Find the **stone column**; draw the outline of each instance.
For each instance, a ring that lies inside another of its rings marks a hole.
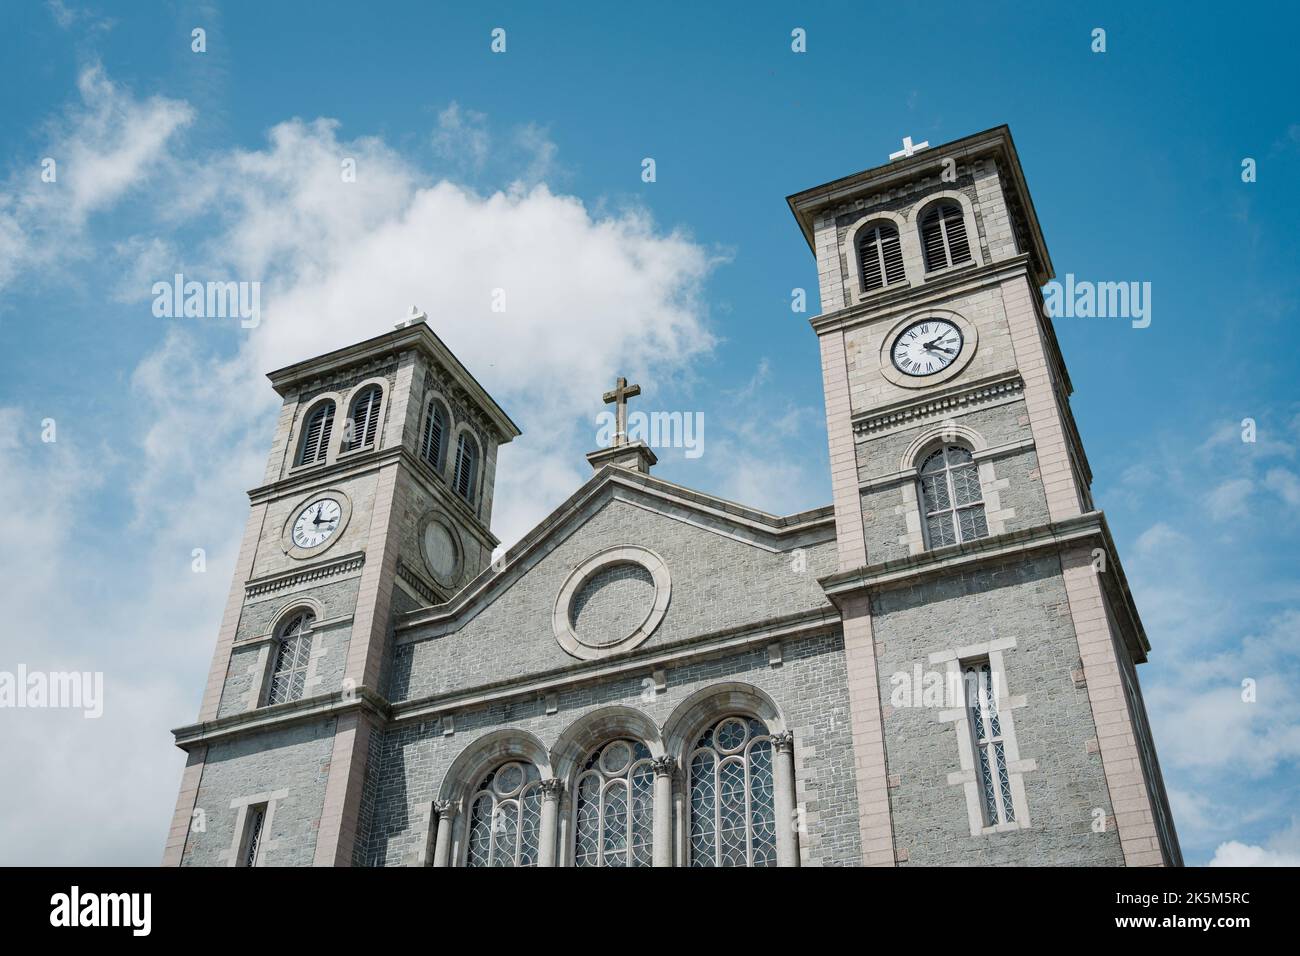
[[[652,843],[653,847],[653,867],[673,867],[673,846],[674,836],[672,823],[673,813],[673,778],[676,767],[676,760],[670,756],[661,756],[652,761],[654,774],[653,815]]]
[[[563,792],[563,781],[553,778],[542,781],[540,785],[543,798],[541,809],[539,859],[539,865],[543,867],[555,867],[557,863],[558,835],[558,811],[560,799]]]
[[[797,838],[798,819],[795,810],[795,784],[793,750],[793,735],[789,730],[773,735],[774,806],[776,830],[777,864],[782,867],[799,867],[799,856]]]
[[[432,865],[436,867],[447,867],[451,865],[450,859],[453,827],[456,814],[454,802],[448,801],[434,801],[434,808],[436,815],[436,825],[433,861]]]

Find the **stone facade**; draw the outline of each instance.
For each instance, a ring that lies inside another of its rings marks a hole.
[[[818,265],[823,314],[811,322],[820,342],[830,448],[831,506],[780,518],[652,477],[653,451],[633,444],[588,455],[596,474],[497,561],[491,523],[497,453],[519,430],[422,321],[271,374],[284,402],[262,486],[250,493],[252,509],[198,722],[175,732],[189,756],[163,861],[169,865],[566,866],[585,861],[687,865],[1161,865],[1181,862],[1136,673],[1149,648],[1103,516],[1092,508],[1089,470],[1069,406],[1070,382],[1038,290],[1053,272],[1009,133],[1002,127],[789,197]],[[950,447],[965,463],[961,487],[981,516],[950,544],[922,510],[921,463]],[[961,344],[936,374],[908,377],[889,357],[902,329],[929,316],[961,330]],[[859,236],[896,228],[905,276],[876,289],[859,266]],[[352,396],[375,383],[383,388],[378,439],[362,449],[340,444]],[[969,254],[936,268],[921,226],[944,203],[946,222],[966,236]],[[299,464],[305,422],[325,401],[335,402],[335,432],[324,461]],[[317,501],[332,499],[342,515],[315,545],[292,537]],[[308,614],[308,655],[280,654],[287,621]],[[269,695],[277,667],[300,681],[285,700]],[[461,475],[462,442],[477,464]]]

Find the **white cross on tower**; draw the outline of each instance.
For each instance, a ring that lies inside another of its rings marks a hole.
[[[639,395],[641,391],[640,385],[628,385],[626,378],[620,376],[617,381],[615,390],[604,393],[603,400],[605,404],[616,403],[616,433],[613,440],[613,446],[619,446],[627,444],[627,399]]]
[[[910,136],[905,136],[902,143],[903,149],[889,155],[890,162],[902,158],[910,158],[917,152],[929,148],[929,143],[926,141],[914,145]]]
[[[427,315],[415,305],[412,305],[408,314],[403,321],[397,323],[395,328],[400,329],[408,327],[414,324],[427,322]]]

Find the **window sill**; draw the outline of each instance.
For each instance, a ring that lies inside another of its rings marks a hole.
[[[924,281],[928,281],[968,269],[973,269],[980,265],[977,261],[972,259],[937,269],[925,272],[923,277]]]
[[[377,446],[374,442],[359,448],[341,451],[337,457],[336,461],[341,461],[349,458],[353,458],[367,452],[372,452],[376,450]]]
[[[896,282],[865,292],[857,292],[856,301],[860,303],[883,296],[889,293],[894,293],[904,291],[913,287],[913,284],[907,280]]]
[[[980,832],[980,835],[986,835],[998,833],[1005,833],[1018,831],[1026,828],[1018,822],[1012,822],[983,827]]]

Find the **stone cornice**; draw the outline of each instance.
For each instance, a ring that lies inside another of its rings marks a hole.
[[[333,559],[327,562],[290,571],[248,580],[244,586],[246,599],[294,587],[303,582],[321,580],[359,570],[364,564],[365,552],[354,552]]]
[[[339,716],[356,711],[369,713],[382,720],[388,720],[389,704],[382,696],[366,687],[359,687],[350,693],[337,692],[259,708],[197,724],[184,726],[173,730],[176,746],[187,751],[212,743],[271,729],[277,729],[306,721]]]
[[[838,572],[818,579],[830,599],[838,608],[847,596],[864,592],[871,594],[892,588],[909,586],[931,578],[985,566],[1028,553],[1057,551],[1094,541],[1105,555],[1105,571],[1098,572],[1116,602],[1117,611],[1127,615],[1129,627],[1123,629],[1134,659],[1139,662],[1145,661],[1150,647],[1104,514],[1098,510],[1060,521],[934,549],[905,557]]]
[[[910,313],[923,311],[926,307],[939,306],[956,295],[970,292],[986,286],[997,286],[1016,276],[1023,276],[1035,288],[1030,272],[1031,264],[1027,253],[982,265],[959,269],[930,278],[920,285],[903,290],[896,296],[885,298],[873,297],[866,301],[812,317],[808,322],[819,336],[832,332],[848,330],[865,324],[890,321]]]
[[[926,420],[987,405],[1007,399],[1023,397],[1023,381],[1019,374],[1011,374],[970,384],[963,385],[854,415],[852,421],[855,438],[862,439],[915,425]]]
[[[325,466],[291,473],[288,477],[253,489],[248,492],[250,503],[254,505],[279,498],[308,493],[314,489],[323,489],[332,484],[395,464],[404,464],[411,475],[421,481],[428,492],[438,500],[440,506],[462,520],[464,527],[472,533],[491,551],[500,542],[475,511],[449,489],[423,461],[404,445],[396,445],[348,457]]]

